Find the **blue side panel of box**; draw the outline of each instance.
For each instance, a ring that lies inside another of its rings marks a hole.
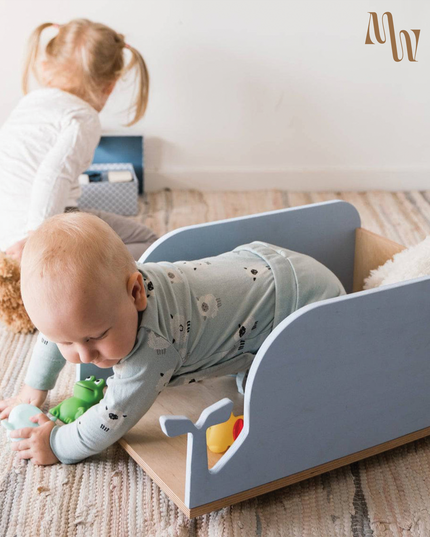
[[[139,183],[139,193],[142,194],[144,190],[144,153],[143,136],[102,136],[99,145],[96,150],[93,161],[94,164],[121,163],[132,163]]]

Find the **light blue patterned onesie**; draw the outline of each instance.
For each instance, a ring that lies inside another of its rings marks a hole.
[[[340,282],[332,272],[311,257],[261,242],[255,242],[221,255],[194,261],[147,263],[137,265],[143,276],[148,299],[147,309],[141,315],[135,345],[131,353],[114,366],[104,398],[73,423],[53,428],[50,440],[52,450],[62,463],[74,463],[101,451],[122,437],[147,412],[160,392],[167,386],[194,382],[204,378],[235,373],[247,370],[260,346],[271,331],[287,316],[306,304],[341,295],[345,292]],[[56,345],[40,334],[33,353],[25,381],[26,385],[45,390],[52,388],[65,362]]]

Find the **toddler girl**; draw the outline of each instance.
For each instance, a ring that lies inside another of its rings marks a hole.
[[[36,28],[30,38],[28,55],[23,75],[24,96],[0,130],[0,249],[10,256],[20,260],[23,248],[29,235],[48,217],[69,210],[76,210],[80,191],[78,177],[90,164],[99,141],[101,128],[98,114],[103,108],[116,83],[124,74],[133,69],[137,71],[136,99],[133,104],[134,116],[128,125],[132,125],[142,118],[147,108],[149,80],[146,64],[139,52],[124,41],[124,37],[105,25],[84,19],[75,19],[64,25],[45,23]],[[149,228],[124,217],[100,211],[90,210],[109,224],[120,236],[136,260],[157,237]],[[47,43],[43,59],[39,51],[42,32],[48,28],[54,28],[58,33]],[[28,82],[31,71],[43,88],[28,93]],[[132,58],[125,64],[125,54]]]

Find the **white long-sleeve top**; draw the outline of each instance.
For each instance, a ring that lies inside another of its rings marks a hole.
[[[28,232],[37,228],[46,218],[64,212],[65,206],[76,206],[80,193],[78,177],[91,164],[94,152],[100,139],[101,127],[97,111],[83,100],[71,94],[55,88],[46,88],[33,91],[22,98],[20,102],[0,129],[0,250],[5,250],[11,245],[27,236]]]

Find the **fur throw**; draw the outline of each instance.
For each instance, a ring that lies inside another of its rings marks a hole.
[[[396,254],[383,265],[371,271],[369,276],[364,281],[364,289],[369,289],[398,282],[430,275],[430,235],[423,240],[423,241]]]

